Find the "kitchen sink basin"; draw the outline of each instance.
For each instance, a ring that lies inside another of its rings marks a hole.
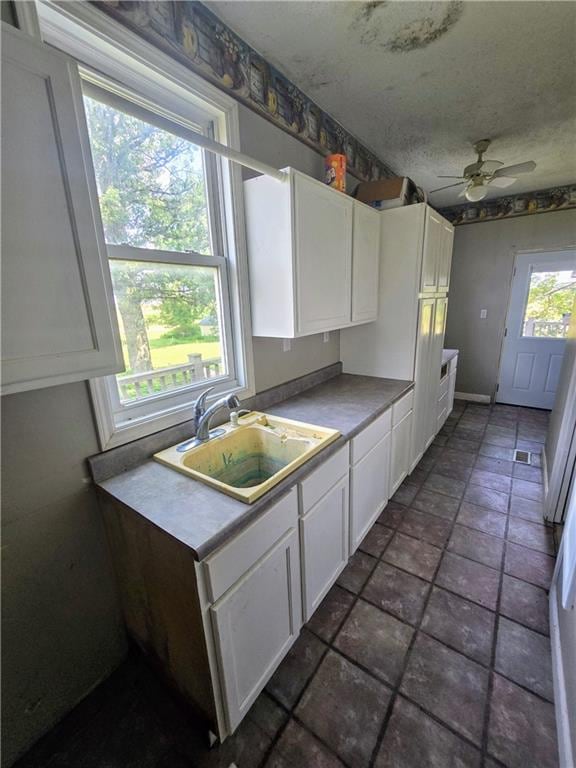
[[[190,442],[190,448],[186,450],[188,443],[180,444],[156,454],[153,459],[205,483],[241,501],[252,503],[301,465],[341,435],[337,430],[310,425],[305,423],[254,412],[238,419],[237,426],[230,423],[223,425],[223,433],[203,443]]]

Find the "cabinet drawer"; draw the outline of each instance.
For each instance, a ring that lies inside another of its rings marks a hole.
[[[437,408],[437,413],[438,417],[444,412],[446,411],[448,402],[448,394],[446,390],[441,396],[438,401]]]
[[[208,557],[204,562],[208,595],[211,602],[215,602],[236,582],[291,528],[296,528],[298,516],[297,491],[295,487],[250,526],[227,544]]]
[[[411,391],[393,405],[392,412],[392,425],[394,426],[400,423],[413,407],[414,393]]]
[[[301,513],[304,514],[313,507],[321,497],[325,495],[328,490],[349,471],[349,445],[347,444],[322,464],[300,483],[301,495]]]
[[[441,398],[447,393],[449,385],[449,377],[447,374],[445,377],[441,379],[439,389],[438,398],[440,399]]]
[[[351,464],[355,464],[361,460],[376,444],[380,442],[383,438],[391,429],[392,417],[392,409],[389,408],[371,424],[365,428],[362,432],[351,441],[351,453],[350,458]]]

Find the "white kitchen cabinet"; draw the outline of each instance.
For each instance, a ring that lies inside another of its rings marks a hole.
[[[448,362],[449,378],[447,404],[447,416],[451,413],[453,409],[456,383],[457,368],[458,362],[458,355],[456,355]]]
[[[223,693],[223,703],[229,731],[233,732],[242,719],[298,636],[301,626],[301,596],[300,549],[297,522],[297,493],[295,488],[259,520],[219,553],[220,565],[224,573],[233,572],[237,561],[246,552],[268,543],[261,532],[277,525],[282,534],[210,608],[210,613]],[[274,522],[263,529],[261,525],[266,518]]]
[[[2,175],[2,246],[3,264],[2,393],[9,393],[95,377],[123,370],[122,360],[103,235],[92,169],[77,66],[72,60],[15,29],[2,25]]]
[[[352,309],[351,320],[353,324],[373,321],[377,318],[378,310],[378,285],[380,253],[380,213],[364,204],[359,202],[355,202],[353,220],[352,282]]]
[[[451,266],[453,249],[454,229],[453,225],[442,218],[442,226],[441,245],[439,250],[438,261],[437,288],[438,292],[448,292],[450,283]]]
[[[378,213],[312,178],[288,168],[286,181],[280,181],[264,175],[244,183],[252,316],[252,329],[255,336],[291,338],[324,332],[374,320],[377,310],[377,291],[379,235]]]
[[[412,422],[413,412],[413,392],[410,392],[393,405],[390,471],[390,497],[394,494],[411,469],[410,459],[411,455]]]
[[[309,620],[348,562],[349,544],[349,479],[348,467],[346,473],[310,510],[306,511],[300,522],[302,573],[303,606],[304,622]]]
[[[300,509],[300,529],[303,605],[304,621],[308,620],[316,609],[347,563],[349,550],[349,445],[346,444],[311,473],[299,485]]]
[[[424,240],[420,290],[424,293],[447,293],[449,286],[453,239],[453,226],[433,209],[426,206]]]
[[[437,432],[437,401],[447,304],[453,228],[451,224],[426,204],[416,204],[381,212],[381,245],[378,316],[376,322],[359,327],[343,329],[340,334],[340,349],[344,372],[365,375],[411,380],[415,382],[412,423],[411,472]]]
[[[350,491],[350,554],[353,554],[374,523],[390,497],[390,460],[391,438],[391,413],[390,409],[352,440],[351,452]]]
[[[312,183],[304,175],[296,174],[294,181],[294,227],[296,270],[296,326],[299,335],[306,335],[339,328],[349,323],[349,299],[351,288],[351,255],[353,209],[350,199],[319,183]]]
[[[431,398],[434,418],[436,417],[437,390],[432,394],[431,389],[435,384],[437,389],[438,377],[434,376],[431,363],[433,351],[434,319],[436,299],[429,298],[420,300],[419,305],[418,330],[416,348],[414,402],[412,445],[411,451],[412,457],[410,471],[415,467],[433,438],[430,433],[430,418]]]

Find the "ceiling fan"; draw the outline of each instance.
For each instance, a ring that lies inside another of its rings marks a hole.
[[[492,160],[484,160],[483,156],[492,142],[488,138],[475,143],[474,148],[477,154],[477,161],[465,167],[462,176],[438,176],[438,178],[444,178],[461,179],[457,182],[434,190],[430,194],[446,189],[466,184],[465,188],[460,192],[459,197],[464,197],[468,200],[474,202],[480,201],[486,196],[489,186],[505,188],[513,184],[516,180],[517,175],[531,172],[536,168],[536,164],[533,160],[514,165],[503,167],[502,161]]]

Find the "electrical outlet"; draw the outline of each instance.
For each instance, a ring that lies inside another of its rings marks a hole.
[[[480,312],[480,319],[486,319],[487,317],[487,310],[485,309],[481,309]]]
[[[283,351],[285,352],[289,352],[291,349],[291,340],[289,339],[284,339],[283,342]]]

